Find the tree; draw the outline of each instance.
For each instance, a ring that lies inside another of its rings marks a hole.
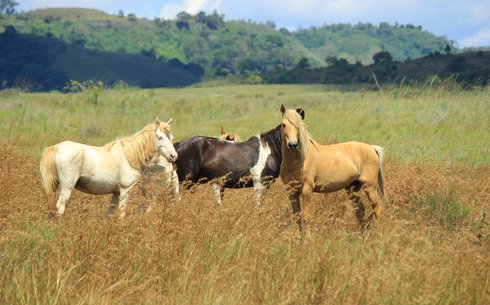
[[[0,0],[0,16],[7,15],[5,16],[10,16],[15,14],[15,6],[16,6],[20,3],[15,2],[15,0]]]
[[[266,22],[266,26],[271,27],[269,28],[275,29],[276,27],[276,23],[275,25],[274,21],[268,20]]]
[[[133,22],[137,21],[137,18],[135,14],[131,13],[129,13],[128,16],[128,20]]]
[[[381,51],[373,55],[373,60],[375,64],[390,63],[393,61],[392,55],[389,52],[385,51]]]
[[[296,69],[305,70],[309,69],[310,67],[310,65],[308,59],[304,57],[302,57],[296,66]]]
[[[447,44],[444,49],[444,52],[445,50],[446,54],[450,54],[451,50],[452,50],[450,45],[448,44]]]

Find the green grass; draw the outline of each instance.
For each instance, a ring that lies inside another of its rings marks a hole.
[[[289,107],[303,107],[306,112],[306,121],[311,135],[319,141],[342,141],[357,140],[383,146],[391,158],[403,161],[423,160],[452,163],[486,164],[490,159],[488,145],[490,138],[490,103],[490,92],[487,88],[468,91],[440,89],[387,88],[383,92],[364,90],[351,91],[348,87],[301,85],[263,86],[235,86],[203,88],[139,90],[107,90],[99,92],[96,104],[91,90],[75,94],[45,93],[35,94],[4,90],[0,95],[0,137],[15,144],[20,150],[38,156],[42,148],[67,139],[100,145],[112,139],[134,133],[156,116],[166,120],[171,117],[174,121],[173,134],[180,140],[196,135],[217,136],[221,126],[240,135],[244,139],[277,126],[280,121],[279,106],[283,103]]]

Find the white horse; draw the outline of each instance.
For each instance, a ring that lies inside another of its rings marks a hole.
[[[138,132],[131,136],[105,144],[104,146],[98,147],[67,141],[46,148],[43,153],[40,164],[41,178],[44,189],[48,199],[51,213],[56,209],[61,216],[64,212],[73,188],[92,194],[98,195],[105,194],[113,194],[108,214],[113,215],[117,205],[120,210],[120,217],[124,216],[129,193],[140,177],[143,171],[154,157],[161,154],[169,162],[175,162],[178,156],[172,144],[173,136],[170,130],[172,119],[167,122],[160,122],[157,117],[154,122],[148,125]],[[54,201],[58,186],[60,190],[60,195],[54,207]]]

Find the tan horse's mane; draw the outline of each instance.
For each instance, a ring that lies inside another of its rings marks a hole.
[[[287,109],[282,116],[286,119],[294,126],[295,126],[298,131],[299,150],[301,161],[305,161],[308,151],[308,145],[310,140],[315,147],[317,146],[317,142],[311,138],[307,130],[307,127],[299,113],[293,109]]]
[[[153,123],[149,124],[139,131],[132,135],[124,138],[107,143],[104,147],[109,151],[115,143],[120,142],[127,160],[130,165],[134,168],[140,168],[146,166],[150,160],[154,157],[157,152],[157,148],[155,138],[155,133],[158,126],[164,133],[169,133],[170,129],[169,125],[163,122],[158,123]]]

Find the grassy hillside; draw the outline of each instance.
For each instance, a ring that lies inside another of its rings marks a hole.
[[[106,85],[113,85],[117,83],[144,88],[159,87],[179,87],[188,85],[199,81],[204,73],[199,67],[164,61],[138,54],[114,53],[87,49],[73,45],[67,44],[52,37],[37,36],[28,34],[5,33],[0,35],[0,58],[0,78],[4,83],[2,87],[17,86],[36,91],[51,90],[55,89],[61,90],[72,80],[84,81],[89,80],[100,80]]]
[[[0,302],[7,304],[355,304],[489,304],[490,253],[488,212],[490,208],[489,143],[490,90],[486,89],[458,90],[443,87],[423,89],[386,88],[382,91],[355,90],[351,87],[308,85],[276,85],[173,89],[123,90],[101,90],[97,104],[93,102],[91,90],[70,94],[50,93],[34,94],[11,90],[0,91],[0,282]],[[260,207],[252,207],[253,194],[251,189],[226,190],[222,208],[216,208],[209,184],[182,193],[181,201],[174,202],[162,184],[163,177],[157,175],[131,192],[125,220],[105,217],[111,196],[93,196],[74,191],[65,215],[55,220],[46,218],[46,204],[39,180],[39,156],[43,147],[67,139],[98,145],[134,132],[156,117],[174,119],[173,131],[178,141],[196,134],[217,135],[221,125],[245,138],[279,125],[281,102],[290,107],[301,106],[306,110],[305,120],[312,135],[320,142],[360,140],[385,146],[387,158],[384,169],[388,198],[384,203],[384,215],[363,235],[355,225],[355,216],[344,192],[313,196],[312,240],[302,244],[283,185],[278,181],[271,186]],[[144,215],[140,211],[151,203],[154,209]],[[140,187],[144,187],[147,195],[143,196]]]
[[[324,59],[328,57],[344,58],[351,63],[358,61],[364,64],[371,64],[373,55],[381,51],[386,51],[390,53],[396,61],[400,61],[422,57],[427,55],[435,51],[443,51],[447,44],[453,45],[446,37],[438,37],[426,31],[423,31],[421,26],[405,25],[391,25],[387,23],[382,23],[378,25],[360,23],[356,25],[342,24],[326,25],[318,28],[314,27],[294,32],[292,35],[300,41],[317,56]]]
[[[209,15],[184,15],[175,20],[164,20],[156,19],[152,21],[131,16],[116,17],[95,10],[85,9],[47,9],[29,12],[7,20],[0,20],[0,25],[12,24],[19,32],[37,35],[50,35],[66,42],[90,49],[112,52],[125,52],[131,54],[145,54],[155,57],[169,60],[174,58],[186,64],[192,63],[205,67],[207,75],[218,76],[251,72],[262,72],[270,69],[291,67],[302,57],[307,57],[314,63],[320,64],[319,60],[299,43],[268,26],[236,21],[224,22],[223,16],[217,14]]]
[[[412,26],[391,26],[385,23],[378,26],[360,24],[355,26],[341,24],[290,32],[285,29],[276,30],[274,26],[242,21],[225,21],[224,16],[217,13],[207,14],[201,12],[195,15],[182,13],[174,20],[157,19],[153,20],[139,19],[132,15],[112,16],[96,10],[84,9],[68,9],[58,8],[32,11],[9,18],[0,19],[0,29],[8,25],[13,26],[21,33],[55,37],[67,43],[90,49],[111,52],[125,52],[131,54],[145,54],[149,56],[168,60],[176,59],[186,64],[192,63],[203,67],[208,77],[257,74],[275,70],[289,69],[295,66],[301,58],[307,58],[313,67],[324,66],[326,57],[331,56],[370,63],[374,54],[381,50],[387,50],[398,60],[423,56],[435,51],[442,51],[445,45],[450,43],[445,37],[438,37]]]
[[[443,54],[436,52],[422,58],[409,60],[403,62],[393,61],[391,55],[387,53],[388,59],[368,65],[350,64],[345,59],[333,59],[331,65],[327,67],[313,68],[307,65],[299,65],[292,69],[264,74],[264,80],[268,83],[319,83],[342,84],[370,84],[375,85],[375,83],[427,86],[433,85],[438,86],[445,82],[451,85],[460,86],[467,88],[475,86],[490,84],[490,51],[480,51],[466,52],[455,54]]]

